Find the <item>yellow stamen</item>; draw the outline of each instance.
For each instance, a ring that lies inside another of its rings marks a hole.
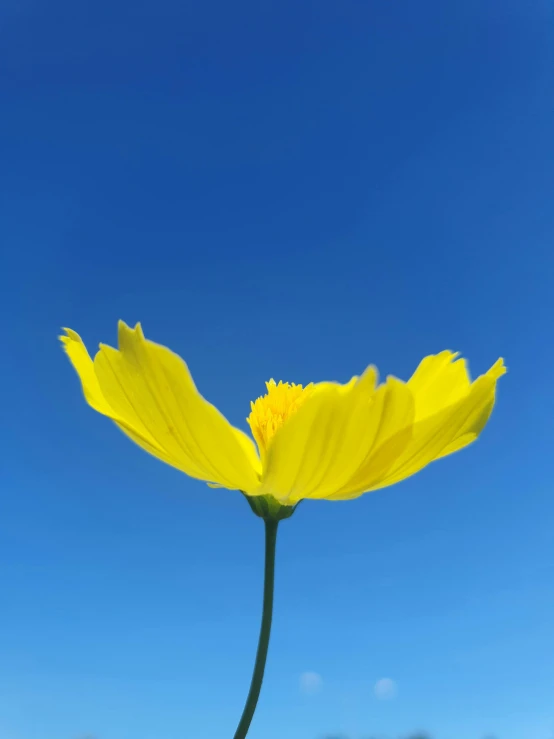
[[[262,458],[266,455],[271,438],[290,416],[294,414],[311,393],[313,389],[313,383],[309,383],[304,389],[302,385],[279,381],[278,385],[272,378],[266,384],[267,394],[251,402],[251,413],[247,419],[253,435],[258,445]]]

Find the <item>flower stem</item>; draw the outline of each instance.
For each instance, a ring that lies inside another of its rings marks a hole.
[[[256,707],[262,685],[270,637],[273,607],[275,556],[278,521],[272,520],[265,520],[265,558],[264,581],[263,604],[262,619],[256,657],[250,688],[242,715],[233,739],[245,739],[249,729]]]

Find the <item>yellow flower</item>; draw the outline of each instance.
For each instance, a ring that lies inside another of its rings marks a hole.
[[[291,507],[304,498],[344,500],[396,483],[416,473],[431,462],[474,442],[484,427],[494,406],[496,381],[506,371],[501,358],[487,372],[471,383],[464,360],[448,350],[423,359],[408,383],[390,376],[382,385],[373,366],[344,385],[327,381],[305,386],[269,381],[266,395],[252,403],[248,421],[259,450],[247,435],[230,424],[221,413],[198,393],[185,362],[167,348],[145,339],[140,324],[133,329],[119,322],[119,350],[102,344],[93,362],[78,334],[67,328],[61,342],[80,378],[85,398],[91,407],[112,419],[126,435],[146,451],[187,474],[218,487],[240,490],[248,496],[262,496]]]

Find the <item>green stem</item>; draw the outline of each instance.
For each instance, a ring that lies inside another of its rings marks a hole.
[[[275,555],[278,521],[265,520],[265,560],[263,606],[262,619],[258,645],[253,674],[249,691],[241,718],[233,739],[245,739],[249,729],[256,707],[262,685],[270,637],[273,607]]]

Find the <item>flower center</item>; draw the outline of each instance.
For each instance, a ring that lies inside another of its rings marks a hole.
[[[258,446],[262,460],[265,456],[271,439],[288,418],[294,414],[311,393],[313,388],[313,382],[304,388],[300,384],[278,382],[278,384],[272,379],[266,383],[267,393],[251,403],[251,412],[247,420]]]

